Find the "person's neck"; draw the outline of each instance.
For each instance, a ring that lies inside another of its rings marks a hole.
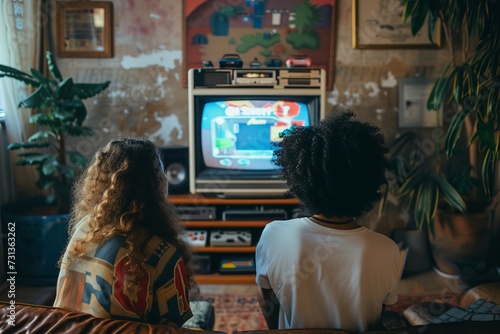
[[[321,214],[315,214],[310,217],[309,216],[310,220],[319,225],[324,226],[330,228],[342,230],[348,230],[358,228],[360,227],[356,221],[353,217],[327,217]]]

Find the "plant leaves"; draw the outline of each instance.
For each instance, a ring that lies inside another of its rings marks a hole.
[[[434,13],[431,11],[429,11],[428,22],[428,36],[429,40],[433,43],[437,43],[436,42],[434,39],[435,34],[437,34],[437,29],[441,29],[441,27],[436,23],[440,22],[438,16]]]
[[[62,80],[62,76],[56,63],[53,54],[49,51],[46,52],[46,57],[49,71],[54,79],[56,79],[60,81]]]
[[[441,174],[436,176],[435,178],[439,186],[443,199],[452,207],[456,209],[461,212],[466,212],[466,205],[464,201],[460,195],[447,180],[445,176]]]
[[[61,82],[60,82],[56,91],[57,96],[61,99],[69,99],[73,97],[73,80],[72,78],[68,78]]]
[[[98,94],[104,90],[109,86],[110,82],[111,81],[107,81],[103,83],[86,83],[74,84],[73,87],[73,94],[77,96],[81,99],[84,99],[92,97]]]
[[[399,196],[408,194],[416,189],[417,187],[427,174],[423,171],[421,171],[417,170],[417,171],[407,178],[405,182],[404,182],[399,190]]]
[[[485,123],[482,119],[478,118],[477,121],[477,134],[482,144],[486,145],[489,150],[494,151],[496,150],[496,142],[494,125],[491,121],[487,123]]]
[[[446,153],[448,157],[451,157],[456,146],[466,117],[469,115],[465,110],[461,110],[454,115],[446,133]]]
[[[72,168],[68,166],[64,165],[59,165],[60,170],[61,168],[61,172],[67,179],[71,180],[75,178],[76,176],[75,170]]]
[[[48,159],[54,156],[47,154],[43,154],[31,152],[29,153],[22,153],[17,155],[23,158],[19,159],[16,163],[16,165],[22,166],[29,165],[37,165],[42,163],[47,159]]]
[[[36,148],[42,148],[50,146],[50,143],[37,141],[38,142],[18,142],[12,143],[7,146],[7,149],[11,150],[15,150],[25,148],[23,149]]]
[[[58,164],[58,162],[55,156],[51,155],[45,159],[41,167],[43,167],[41,169],[42,173],[46,175],[50,175],[54,174],[57,170]]]
[[[425,21],[429,8],[429,4],[428,0],[420,0],[417,4],[412,14],[411,19],[411,23],[410,21],[412,34],[414,36],[419,32],[423,25]]]
[[[0,78],[3,77],[9,77],[34,87],[38,87],[40,84],[39,82],[35,80],[32,76],[26,73],[11,67],[4,65],[0,65]]]
[[[79,168],[84,168],[87,164],[87,160],[83,155],[76,151],[70,151],[69,154],[69,158],[71,162],[72,163]]]
[[[41,139],[46,139],[50,137],[56,138],[52,132],[45,130],[40,130],[29,137],[27,141],[29,142],[33,142],[37,141]]]
[[[41,107],[46,100],[48,96],[50,96],[46,91],[44,85],[40,86],[31,94],[25,99],[21,101],[18,105],[18,107],[33,108],[37,108]]]

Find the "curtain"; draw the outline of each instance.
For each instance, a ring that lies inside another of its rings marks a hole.
[[[41,0],[24,1],[20,0],[1,0],[0,5],[0,63],[29,73],[31,67],[38,68],[40,49],[40,32],[46,22],[41,19],[47,17],[41,13]],[[26,140],[33,132],[28,122],[31,110],[17,108],[18,103],[32,91],[31,87],[27,87],[20,82],[9,78],[0,78],[0,93],[2,97],[5,110],[5,123],[9,143]],[[35,183],[37,177],[36,172],[32,167],[13,167],[14,180],[16,197],[23,197],[37,194]],[[13,151],[10,158],[14,164],[17,159]]]

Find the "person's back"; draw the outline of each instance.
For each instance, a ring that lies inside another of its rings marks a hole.
[[[143,139],[124,139],[113,141],[98,151],[76,184],[72,209],[70,216],[71,237],[61,261],[55,306],[88,313],[101,318],[122,319],[179,326],[192,316],[189,301],[189,289],[196,287],[191,270],[186,265],[191,257],[191,248],[182,236],[182,229],[178,223],[178,218],[172,205],[167,202],[167,180],[157,148],[151,141]]]
[[[339,328],[364,330],[378,326],[383,304],[393,304],[397,299],[394,289],[398,276],[398,257],[392,256],[398,252],[397,246],[391,240],[364,227],[360,227],[348,230],[340,230],[316,224],[309,218],[299,218],[288,221],[276,221],[266,226],[260,242],[259,257],[268,258],[264,267],[260,267],[259,271],[266,272],[267,278],[280,303],[282,310],[279,321],[279,328]],[[387,295],[388,290],[394,292]]]
[[[272,222],[265,227],[256,250],[257,282],[263,293],[262,309],[270,328],[341,328],[354,331],[365,331],[379,327],[384,304],[388,305],[397,302],[396,288],[400,273],[399,253],[397,245],[387,237],[358,225],[355,218],[372,208],[372,202],[379,198],[380,187],[385,183],[386,153],[383,137],[377,133],[378,129],[365,123],[351,121],[352,113],[346,113],[324,120],[319,126],[307,128],[296,128],[288,131],[275,154],[277,165],[283,167],[283,175],[292,192],[312,215],[308,217]]]
[[[54,306],[88,313],[101,318],[121,319],[154,323],[163,323],[175,326],[182,324],[192,316],[187,293],[188,283],[182,258],[176,247],[156,236],[142,230],[144,242],[144,266],[133,271],[128,269],[127,265],[130,260],[126,246],[126,238],[122,236],[114,236],[100,244],[91,242],[87,245],[83,256],[66,253],[61,263],[56,300]],[[74,246],[78,239],[83,238],[88,231],[88,226],[85,221],[77,227],[68,246],[70,248]],[[162,305],[168,312],[168,317],[160,310]]]

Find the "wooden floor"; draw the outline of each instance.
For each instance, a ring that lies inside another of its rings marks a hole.
[[[433,271],[429,271],[423,273],[404,278],[400,282],[398,288],[398,294],[403,295],[421,295],[450,292],[459,293],[464,292],[465,286],[459,279],[448,277],[444,277]],[[256,293],[257,289],[257,285],[241,285],[239,284],[213,285],[204,284],[199,286],[201,294],[202,293],[224,294],[222,293],[237,294]]]

